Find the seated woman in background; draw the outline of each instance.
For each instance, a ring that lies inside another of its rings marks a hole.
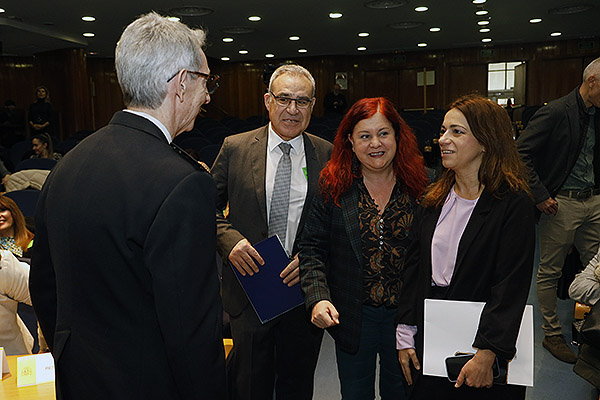
[[[336,342],[336,357],[343,400],[362,399],[375,399],[374,389],[377,354],[380,358],[380,394],[382,399],[405,399],[404,381],[395,348],[395,318],[401,284],[399,277],[402,268],[417,199],[428,183],[423,159],[418,149],[416,138],[389,101],[383,98],[366,98],[355,103],[342,120],[336,135],[331,159],[320,174],[320,194],[314,197],[299,244],[301,286],[305,294],[305,305],[312,314],[311,322],[320,328],[327,329]]]
[[[27,229],[25,219],[21,211],[13,200],[6,196],[0,196],[0,249],[11,251],[16,256],[21,257],[27,252],[33,239],[34,235]]]
[[[32,148],[35,154],[30,157],[33,158],[48,158],[53,159],[59,161],[62,157],[62,155],[54,152],[53,147],[52,139],[48,133],[42,133],[35,136],[32,140]]]
[[[407,254],[403,277],[402,295],[399,301],[398,349],[403,372],[408,382],[414,384],[411,399],[525,399],[525,386],[493,385],[492,366],[496,359],[508,361],[515,356],[517,338],[530,286],[533,266],[535,232],[534,227],[534,206],[529,194],[526,168],[519,157],[513,137],[510,118],[503,108],[485,98],[471,95],[461,98],[454,102],[444,119],[439,140],[443,165],[446,169],[439,180],[429,188],[416,215],[411,234],[413,240]],[[463,367],[455,385],[446,378],[421,375],[420,365],[423,355],[424,302],[426,298],[466,301],[485,302],[473,345],[477,352]],[[412,373],[411,364],[417,371]]]
[[[4,347],[7,355],[31,354],[33,346],[34,340],[31,334],[23,322],[17,314],[18,303],[24,303],[31,306],[31,301],[28,287],[29,265],[26,263],[18,261],[10,251],[6,250],[0,250],[0,347]]]

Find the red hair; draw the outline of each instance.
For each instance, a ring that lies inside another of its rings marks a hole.
[[[401,184],[404,191],[416,198],[420,197],[428,182],[423,158],[418,148],[416,137],[410,128],[400,116],[390,101],[381,97],[375,98],[365,98],[354,103],[342,120],[337,131],[330,160],[321,172],[319,184],[321,193],[326,200],[330,200],[339,206],[339,197],[350,188],[356,178],[362,177],[360,168],[353,168],[353,164],[360,165],[353,152],[349,137],[353,132],[355,126],[362,120],[372,117],[375,113],[380,112],[386,117],[393,127],[397,144],[395,156],[393,160],[393,168],[396,178]]]

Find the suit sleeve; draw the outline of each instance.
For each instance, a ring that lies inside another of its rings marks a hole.
[[[216,234],[215,229],[215,186],[209,174],[199,171],[186,176],[166,197],[153,220],[144,244],[144,262],[151,276],[155,308],[173,376],[178,387],[179,397],[188,399],[221,398],[224,386],[224,353],[222,341],[222,313],[215,257]]]
[[[489,296],[480,318],[478,329],[473,346],[482,349],[489,349],[495,352],[498,357],[509,360],[514,357],[516,350],[515,346],[521,322],[529,291],[533,267],[533,259],[535,244],[535,230],[534,209],[530,199],[522,193],[509,199],[502,224],[498,227],[502,234],[496,251],[491,253],[496,255],[496,259],[492,266],[494,270]]]
[[[35,218],[36,224],[36,234],[33,248],[32,249],[32,260],[29,279],[29,288],[31,296],[31,300],[40,326],[49,348],[53,352],[54,339],[57,315],[57,295],[56,280],[53,262],[51,258],[50,249],[46,227],[46,219],[47,221],[45,202],[46,192],[42,191],[36,210]]]
[[[315,194],[309,212],[299,243],[299,262],[301,285],[303,291],[305,295],[305,306],[310,311],[315,304],[320,301],[325,300],[331,301],[330,292],[327,281],[327,263],[329,255],[330,236],[331,226],[331,210],[334,205],[330,203],[325,204],[320,194]]]
[[[225,139],[220,151],[211,169],[216,186],[217,195],[216,206],[217,236],[217,248],[223,260],[227,260],[232,248],[241,240],[245,237],[238,231],[234,227],[224,215],[224,211],[228,205],[229,199],[228,184],[229,186],[229,162],[231,154],[231,145],[229,140]]]
[[[14,255],[9,250],[1,250],[0,273],[0,294],[4,295],[15,301],[29,305],[31,305],[30,293],[28,288],[29,266],[25,263],[18,261]]]
[[[548,138],[559,123],[560,115],[550,106],[544,106],[538,110],[530,120],[526,129],[518,139],[517,144],[518,151],[522,159],[528,168],[530,175],[529,183],[534,199],[535,205],[551,197],[549,192],[542,182],[536,168],[537,163],[536,159],[544,154],[546,145],[549,141]]]

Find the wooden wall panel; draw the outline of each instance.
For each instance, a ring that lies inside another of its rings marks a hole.
[[[543,104],[567,94],[582,83],[582,72],[585,67],[582,56],[576,58],[554,59],[538,59],[534,60],[528,64],[527,73],[527,104]]]
[[[388,99],[397,107],[400,102],[400,92],[399,75],[397,71],[365,71],[364,77],[364,97],[384,97]]]
[[[444,104],[442,108],[446,108],[459,96],[476,92],[487,97],[487,86],[488,80],[487,75],[488,69],[487,64],[462,64],[460,65],[449,65],[447,68],[447,80],[446,85],[447,91],[444,100]]]
[[[115,112],[124,108],[122,93],[117,80],[116,72],[114,66],[114,59],[110,58],[87,58],[87,67],[91,89],[93,118],[92,119],[92,124],[89,129],[96,130],[106,125],[110,120]]]

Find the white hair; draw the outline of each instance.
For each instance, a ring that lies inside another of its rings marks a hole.
[[[273,83],[278,77],[282,75],[287,74],[298,76],[303,76],[307,78],[310,82],[312,86],[312,96],[314,99],[315,93],[315,88],[316,84],[314,79],[310,72],[305,68],[299,65],[293,64],[284,64],[276,69],[271,76],[268,88],[269,92],[271,91]]]
[[[140,17],[127,26],[117,44],[115,52],[115,64],[117,75],[123,94],[125,105],[153,109],[160,107],[166,97],[167,89],[167,80],[182,69],[197,71],[203,66],[202,47],[205,41],[206,33],[200,29],[191,29],[182,23],[169,20],[153,12]]]
[[[583,80],[585,83],[590,76],[594,76],[598,79],[600,80],[600,57],[594,60],[588,64],[583,73]]]

